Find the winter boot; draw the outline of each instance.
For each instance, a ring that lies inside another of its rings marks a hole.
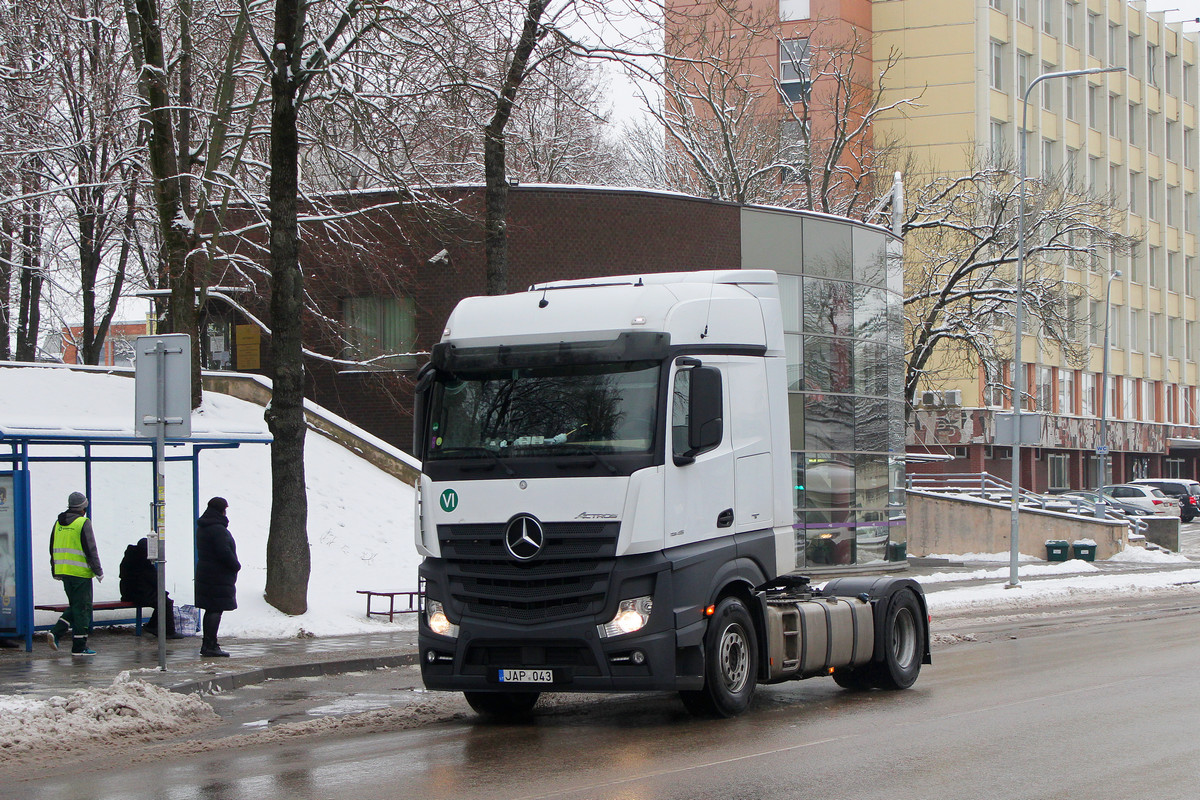
[[[72,646],[72,656],[88,656],[95,655],[97,652],[87,647],[87,636],[74,636]]]
[[[209,658],[220,657],[229,657],[229,653],[221,649],[215,640],[203,639],[200,653],[201,657]]]
[[[60,638],[70,629],[65,623],[60,620],[47,632],[48,643],[53,650],[60,650]]]

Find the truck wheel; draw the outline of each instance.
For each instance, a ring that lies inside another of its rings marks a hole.
[[[869,664],[871,681],[879,689],[906,689],[915,682],[920,670],[923,653],[925,621],[918,600],[912,592],[906,590],[898,593],[892,597],[885,617],[882,640],[883,659]]]
[[[705,681],[703,689],[679,693],[688,711],[697,716],[731,717],[742,713],[749,705],[757,683],[758,655],[756,634],[752,619],[744,603],[736,597],[727,597],[719,603],[709,622],[705,638]]]
[[[471,708],[481,715],[499,718],[513,718],[523,716],[531,712],[540,696],[539,692],[484,692],[466,691],[464,696]]]

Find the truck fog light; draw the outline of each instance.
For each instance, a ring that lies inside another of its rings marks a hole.
[[[621,600],[616,615],[606,624],[598,627],[599,635],[604,638],[612,637],[636,632],[644,627],[648,622],[652,609],[652,597],[646,596],[631,599]]]
[[[459,627],[449,621],[441,602],[434,600],[427,599],[425,605],[426,622],[432,632],[445,637],[454,638],[458,636]]]
[[[634,650],[631,655],[631,659],[634,664],[639,665],[643,664],[645,661],[645,656],[643,652],[639,650]]]

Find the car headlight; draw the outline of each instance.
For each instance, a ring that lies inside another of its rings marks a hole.
[[[622,600],[613,619],[604,625],[598,626],[598,631],[601,637],[606,638],[632,633],[641,629],[648,623],[652,609],[652,597],[648,596]]]
[[[459,631],[459,626],[450,622],[440,601],[426,599],[425,606],[426,623],[433,633],[450,638],[457,638]]]

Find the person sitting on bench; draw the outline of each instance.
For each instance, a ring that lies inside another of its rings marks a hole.
[[[135,544],[127,546],[119,571],[120,580],[119,584],[121,600],[144,607],[151,607],[153,611],[143,629],[156,636],[158,632],[157,601],[157,573],[155,563],[148,558],[148,539],[144,537]],[[176,632],[172,599],[166,594],[165,603],[165,617],[166,635],[168,639],[181,639],[186,637]]]

